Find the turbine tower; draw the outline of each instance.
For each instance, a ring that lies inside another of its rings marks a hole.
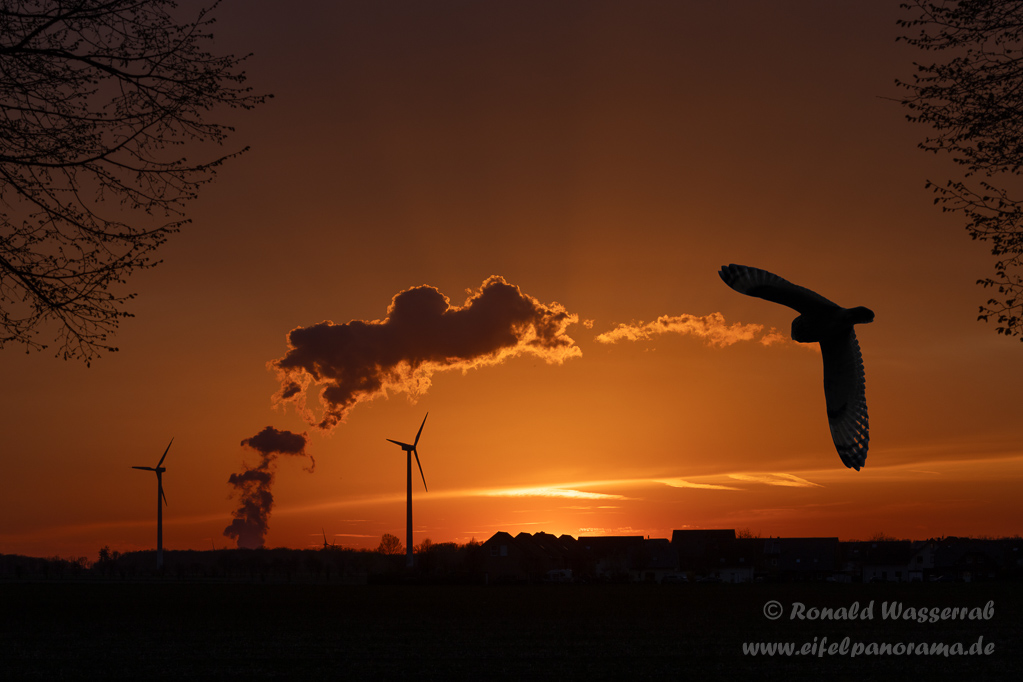
[[[390,439],[385,439],[400,446],[407,453],[407,564],[407,568],[413,568],[413,542],[412,519],[412,471],[411,466],[412,456],[415,455],[416,461],[419,468],[424,485],[424,490],[428,490],[423,473],[416,448],[426,420],[427,413],[414,440],[413,444],[409,444]]]
[[[157,569],[160,570],[163,565],[162,530],[162,508],[167,502],[162,485],[162,474],[166,469],[162,464],[173,441],[172,438],[156,467],[134,466],[131,468],[143,470],[152,471],[156,472],[158,486],[157,507]]]

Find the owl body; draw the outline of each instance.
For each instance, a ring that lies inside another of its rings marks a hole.
[[[831,307],[822,307],[812,313],[801,314],[792,321],[791,336],[793,340],[803,343],[821,342],[826,339],[835,338],[843,338],[852,330],[852,325],[873,322],[874,314],[870,309],[861,306],[849,309],[835,305]]]

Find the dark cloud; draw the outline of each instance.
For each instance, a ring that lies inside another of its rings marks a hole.
[[[268,426],[256,435],[242,441],[240,445],[249,447],[265,456],[280,454],[297,455],[303,453],[307,440],[304,434],[296,434],[289,431],[280,431],[272,427]]]
[[[353,320],[342,325],[327,321],[312,326],[295,328],[288,334],[288,354],[267,365],[276,370],[282,386],[274,397],[275,403],[293,402],[311,424],[329,430],[345,420],[349,411],[358,403],[392,392],[404,392],[414,397],[423,394],[429,388],[431,375],[436,371],[473,368],[500,363],[513,355],[532,354],[554,364],[582,354],[565,330],[579,319],[557,303],[544,304],[497,276],[491,276],[459,306],[451,306],[449,299],[433,286],[412,287],[394,296],[383,321]],[[306,406],[306,393],[312,384],[324,386],[319,395],[323,415],[317,418]]]
[[[238,547],[255,549],[263,546],[273,502],[271,488],[276,468],[276,459],[282,455],[309,456],[310,464],[308,471],[312,472],[316,462],[305,451],[307,440],[306,435],[283,431],[268,426],[256,435],[241,441],[241,445],[250,449],[259,455],[259,462],[254,466],[240,473],[231,475],[228,481],[240,499],[240,506],[233,514],[233,521],[224,531],[224,535],[236,540]]]

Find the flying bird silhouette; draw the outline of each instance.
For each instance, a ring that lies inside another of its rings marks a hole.
[[[866,307],[844,308],[816,293],[764,270],[735,264],[721,267],[719,274],[723,281],[738,292],[788,306],[801,314],[792,321],[791,338],[802,343],[819,342],[822,351],[824,387],[829,425],[835,446],[845,466],[858,470],[865,465],[869,442],[868,417],[865,393],[865,376],[861,353],[853,325],[873,322],[875,314]]]

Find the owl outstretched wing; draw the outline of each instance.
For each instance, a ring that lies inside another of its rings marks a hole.
[[[738,292],[784,305],[794,309],[801,313],[811,313],[824,308],[834,308],[839,306],[831,301],[811,290],[794,284],[768,271],[743,265],[730,264],[721,268],[719,274],[723,281]]]
[[[821,344],[824,369],[824,387],[829,425],[834,443],[845,466],[858,470],[865,464],[869,442],[869,423],[865,392],[865,373],[859,345],[854,332],[851,328],[846,336],[823,340]]]

